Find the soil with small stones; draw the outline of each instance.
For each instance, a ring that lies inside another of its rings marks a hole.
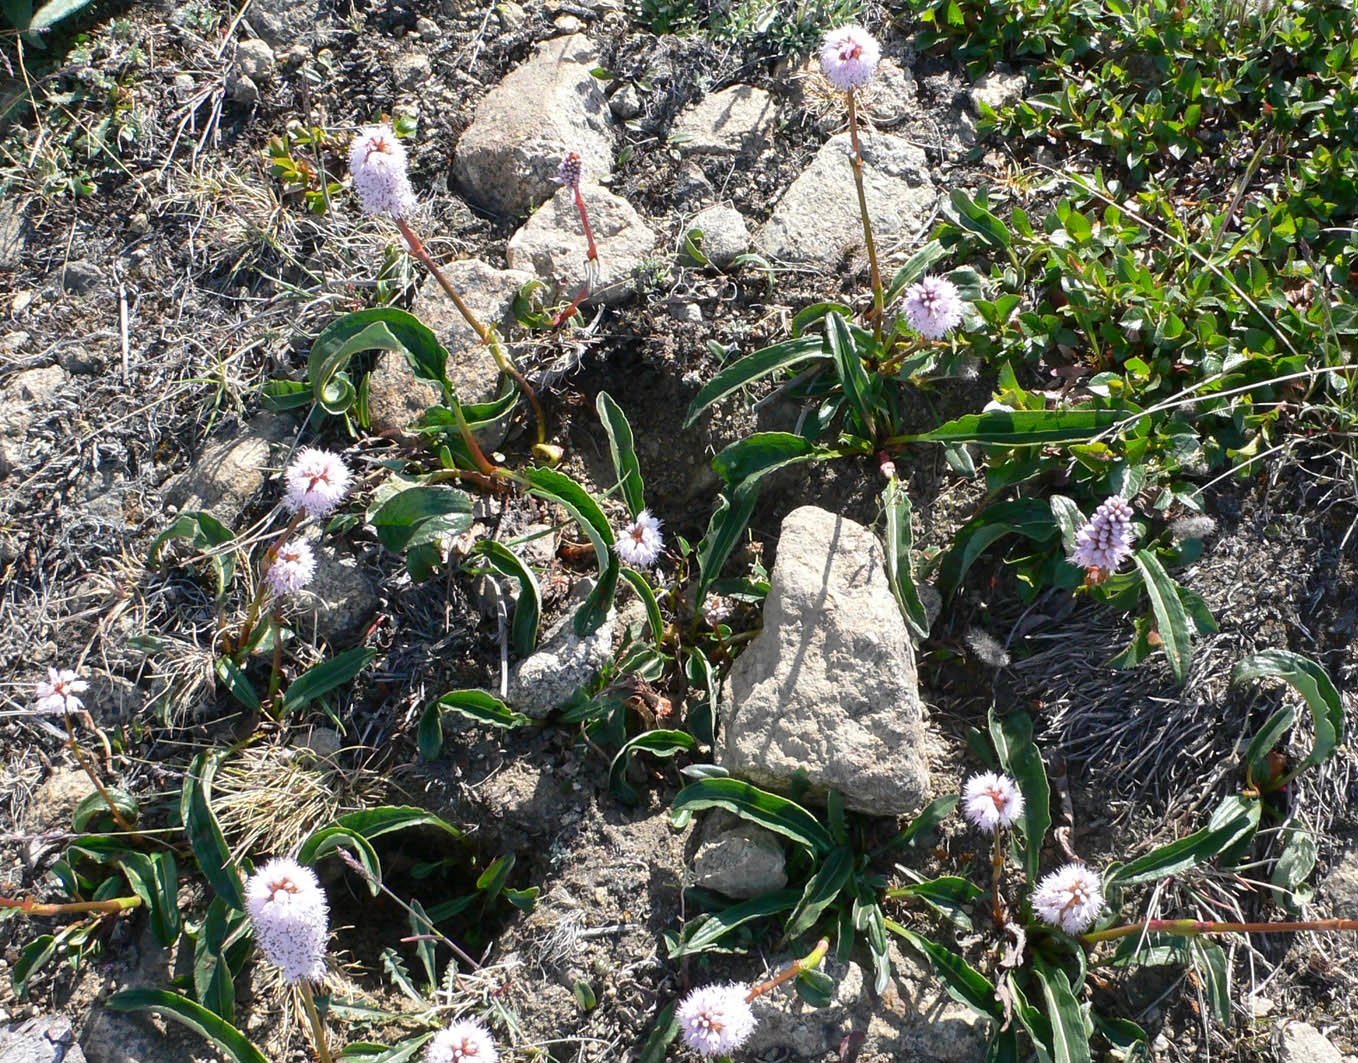
[[[696,160],[706,182],[756,226],[837,126],[833,112],[786,76],[792,64],[699,37],[651,36],[610,5],[528,5],[516,29],[481,4],[321,4],[316,47],[287,53],[255,104],[239,104],[227,89],[241,8],[238,4],[96,3],[24,62],[40,106],[8,109],[0,126],[4,227],[20,218],[21,248],[0,258],[0,390],[33,369],[61,368],[59,387],[32,405],[16,462],[0,478],[0,655],[14,663],[3,681],[0,872],[7,893],[56,896],[44,876],[61,836],[32,864],[32,835],[64,831],[71,808],[43,787],[73,768],[58,726],[20,713],[47,666],[78,666],[92,677],[91,706],[113,745],[107,776],[141,800],[143,824],[172,823],[185,765],[195,752],[241,740],[255,730],[214,681],[211,640],[223,618],[211,587],[191,565],[147,570],[150,541],[173,520],[162,492],[220,434],[256,414],[267,378],[302,379],[313,337],[339,313],[371,304],[379,277],[408,307],[419,277],[403,259],[382,273],[393,234],[360,218],[345,195],[322,217],[269,173],[267,146],[294,122],[332,129],[330,144],[298,152],[338,176],[349,127],[385,114],[419,119],[411,163],[434,253],[500,265],[517,220],[478,213],[449,188],[452,155],[480,97],[569,17],[581,18],[615,84],[641,85],[644,113],[618,130],[621,161],[611,184],[663,236],[655,267],[627,307],[604,312],[588,330],[537,339],[533,364],[574,366],[544,397],[565,470],[595,488],[611,483],[607,441],[593,410],[598,391],[610,392],[636,428],[649,505],[690,542],[702,536],[718,486],[710,456],[753,430],[792,430],[804,410],[766,387],[682,427],[690,399],[720,364],[709,343],[745,353],[786,335],[793,313],[825,298],[865,304],[866,263],[855,254],[831,274],[696,271],[677,265],[695,166],[664,141],[684,106],[731,83],[755,83],[782,101],[773,143],[757,157]],[[462,575],[413,584],[368,531],[351,529],[347,546],[382,598],[366,642],[377,661],[334,707],[345,734],[331,769],[390,787],[390,803],[420,805],[467,831],[463,841],[429,828],[379,846],[388,882],[399,896],[462,896],[498,858],[513,856],[505,887],[540,891],[532,912],[499,899],[455,915],[443,927],[484,969],[465,963],[450,1009],[490,1014],[526,1060],[534,1047],[561,1061],[632,1059],[665,1004],[715,974],[752,981],[763,972],[754,956],[674,964],[662,938],[694,913],[682,889],[694,831],[672,826],[666,809],[684,779],[667,760],[635,767],[641,806],[622,806],[610,788],[608,760],[568,725],[510,731],[446,724],[441,756],[422,762],[414,741],[423,706],[446,689],[499,685],[501,634]],[[948,793],[975,764],[965,742],[991,703],[1032,712],[1053,769],[1065,762],[1073,847],[1098,867],[1199,827],[1218,799],[1240,788],[1239,747],[1281,702],[1278,690],[1232,688],[1229,671],[1244,654],[1282,646],[1318,659],[1346,693],[1358,668],[1353,486],[1324,454],[1305,454],[1213,495],[1219,529],[1185,579],[1213,610],[1221,631],[1200,641],[1193,676],[1179,691],[1160,657],[1126,673],[1104,667],[1130,636],[1129,619],[1054,591],[1027,602],[996,555],[976,565],[920,652],[934,744],[935,791]],[[1175,968],[1100,985],[1101,1003],[1146,1025],[1161,1059],[1272,1059],[1286,1018],[1307,1018],[1345,1051],[1358,1047],[1348,943],[1319,938],[1234,947],[1237,1010],[1260,981],[1271,1009],[1225,1028],[1203,1018],[1201,982]],[[62,925],[51,919],[0,921],[0,1009],[14,1019],[53,1008],[71,1014],[94,1061],[113,1059],[106,1044],[149,1045],[165,1059],[210,1058],[204,1043],[139,1019],[110,1019],[100,1003],[116,987],[166,984],[187,958],[158,949],[142,918],[104,923],[102,955],[76,971],[52,965],[16,1000],[8,979],[33,933]],[[418,971],[407,912],[333,860],[323,866],[338,928],[337,985],[374,1005],[409,1008],[381,958],[388,947]],[[880,524],[876,463],[847,461],[782,472],[770,480],[739,563],[772,562],[782,516],[805,502]],[[918,81],[918,107],[898,130],[925,146],[944,186],[1004,181],[998,155],[958,150],[952,106],[965,81],[938,60],[917,59],[896,42],[888,47]],[[1322,771],[1303,776],[1273,811],[1316,832],[1322,876],[1355,842],[1353,757],[1344,749]],[[959,476],[931,448],[904,457],[921,551],[943,547],[983,500],[985,485]],[[274,1059],[307,1058],[298,1016],[277,986],[252,967],[238,982],[238,1023]],[[1180,909],[1278,916],[1267,895],[1219,873],[1174,890]],[[370,487],[407,448],[392,439],[350,439],[339,424],[295,421],[295,439],[344,448]],[[931,851],[912,859],[921,874],[964,873],[976,863],[976,839],[949,822]],[[948,382],[920,400],[919,427],[985,404],[989,382]],[[513,498],[478,514],[501,539],[553,516],[540,502]],[[588,566],[565,548],[542,583],[549,623]],[[413,50],[431,58],[431,81],[398,90],[392,63]],[[978,626],[1006,646],[1010,663],[996,670],[967,647]],[[284,800],[259,812],[283,845],[289,811]],[[273,484],[251,501],[237,532],[270,512]],[[188,879],[180,901],[198,919],[207,899]],[[393,1029],[353,1022],[344,1032],[379,1040]],[[517,460],[531,441],[520,423],[505,448]],[[265,730],[263,741],[290,750],[298,735]],[[678,321],[675,304],[696,304],[701,322]],[[1277,830],[1263,836],[1258,857],[1277,856]],[[2,85],[6,102],[25,98],[17,77]],[[319,658],[322,647],[298,647],[298,663]],[[913,248],[887,248],[893,266]]]

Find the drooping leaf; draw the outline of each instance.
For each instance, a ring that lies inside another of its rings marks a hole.
[[[891,920],[886,920],[886,928],[901,937],[930,963],[949,994],[961,1003],[970,1007],[980,1015],[999,1024],[1004,1022],[1003,1010],[997,998],[994,984],[959,955],[945,947]]]
[[[524,473],[532,493],[560,504],[588,536],[594,548],[600,569],[599,580],[575,616],[573,624],[576,634],[583,637],[593,632],[604,622],[613,600],[620,568],[620,561],[614,548],[615,540],[614,532],[598,503],[579,485],[564,474],[550,468],[534,468]]]
[[[821,448],[802,436],[784,432],[765,432],[753,434],[726,447],[712,461],[713,468],[730,487],[752,485],[770,473],[792,464],[810,460],[821,460],[838,456],[838,452]]]
[[[535,574],[511,549],[493,540],[481,540],[473,549],[472,553],[486,558],[488,563],[502,574],[516,580],[521,588],[515,608],[511,631],[511,642],[516,653],[521,656],[529,656],[536,645],[541,617],[541,593]]]
[[[226,549],[235,539],[234,533],[209,513],[202,511],[182,513],[154,540],[148,552],[147,566],[153,568],[158,565],[164,547],[174,539],[186,538],[191,540],[194,548],[206,554],[213,567],[218,601],[222,599],[233,582],[236,565],[235,548]]]
[[[1287,733],[1295,723],[1295,712],[1291,707],[1285,706],[1273,714],[1255,735],[1248,746],[1245,757],[1248,785],[1261,786],[1270,781],[1269,755],[1281,744]]]
[[[283,698],[283,712],[288,714],[320,698],[354,679],[376,656],[377,649],[357,647],[342,652],[309,668],[289,684]]]
[[[407,481],[395,481],[401,489],[394,493],[382,492],[369,508],[367,519],[374,527],[384,547],[395,554],[426,544],[436,543],[447,536],[457,536],[470,529],[472,522],[472,500],[465,491],[443,484],[407,485]]]
[[[609,775],[610,788],[625,804],[634,805],[639,802],[640,796],[626,778],[626,770],[635,752],[644,751],[663,758],[668,758],[683,752],[696,752],[699,743],[693,736],[684,731],[665,729],[654,729],[634,736],[621,747],[611,763]]]
[[[779,370],[813,359],[825,357],[821,337],[811,336],[781,342],[741,358],[722,370],[700,389],[689,408],[683,427],[687,429],[706,408],[745,385]]]
[[[713,948],[731,931],[749,921],[774,915],[791,910],[798,904],[801,894],[796,890],[781,890],[758,896],[731,906],[719,912],[700,916],[687,923],[668,950],[671,960],[697,954]]]
[[[1232,797],[1223,802],[1207,826],[1194,833],[1155,849],[1141,857],[1115,869],[1108,878],[1108,885],[1129,886],[1179,873],[1202,862],[1229,852],[1242,840],[1251,837],[1259,822],[1259,801]]]
[[[370,841],[375,838],[393,832],[418,827],[431,827],[460,839],[464,833],[440,817],[423,809],[410,806],[379,806],[345,814],[337,818],[333,824],[355,832]]]
[[[50,0],[36,10],[26,27],[27,31],[34,33],[42,31],[74,14],[90,4],[93,0]]]
[[[1142,549],[1135,552],[1133,558],[1142,575],[1151,603],[1161,641],[1176,680],[1181,685],[1187,680],[1191,663],[1192,649],[1188,615],[1177,592],[1178,585],[1167,573],[1152,551]]]
[[[1083,1014],[1065,972],[1037,957],[1034,963],[1034,972],[1041,987],[1053,1033],[1053,1063],[1092,1063]]]
[[[912,508],[904,483],[893,477],[884,489],[882,497],[886,520],[885,536],[885,556],[887,572],[896,599],[908,626],[919,640],[926,639],[930,633],[927,612],[921,600],[914,580],[912,558],[913,538],[911,524]]]
[[[1232,671],[1232,684],[1267,676],[1282,678],[1302,695],[1311,711],[1315,738],[1314,746],[1303,762],[1292,772],[1292,776],[1306,767],[1323,764],[1343,740],[1345,732],[1345,714],[1342,700],[1324,668],[1314,661],[1287,650],[1272,649],[1254,655],[1239,662]]]
[[[672,814],[712,807],[719,807],[791,839],[813,852],[827,855],[835,846],[829,833],[809,812],[793,801],[760,789],[749,783],[731,778],[708,778],[689,784],[676,795],[671,807]]]
[[[643,480],[634,447],[633,433],[624,412],[606,391],[602,391],[597,395],[596,408],[609,440],[610,453],[624,500],[633,519],[645,508]]]
[[[202,1036],[236,1063],[268,1063],[267,1059],[248,1039],[244,1034],[225,1020],[192,1000],[167,990],[147,988],[135,988],[113,994],[104,1005],[114,1011],[152,1010],[183,1025]]]
[[[665,626],[655,594],[646,578],[642,573],[624,566],[621,570],[621,575],[635,590],[645,609],[652,637],[658,647],[665,639]]]
[[[1100,434],[1125,419],[1127,415],[1117,411],[1086,409],[1062,409],[1058,410],[1040,410],[988,411],[977,414],[968,414],[948,422],[928,432],[894,437],[892,442],[903,443],[933,442],[938,443],[970,443],[993,444],[1014,447],[1027,445],[1081,442]]]
[[[452,395],[446,377],[447,352],[438,341],[434,333],[410,313],[390,307],[382,307],[346,314],[330,324],[316,339],[309,357],[308,376],[316,402],[330,414],[343,414],[353,403],[357,395],[345,367],[354,355],[367,350],[377,350],[401,353],[417,377],[433,381],[444,387],[445,397]]]
[[[367,884],[371,894],[379,895],[382,881],[382,870],[379,857],[368,838],[356,830],[337,824],[332,824],[314,831],[303,843],[295,859],[300,863],[311,867],[327,855],[341,848],[349,850],[367,872]]]
[[[679,1034],[680,1025],[675,1013],[677,1008],[678,1001],[672,1001],[658,1015],[655,1026],[643,1046],[638,1063],[664,1063],[669,1046]]]
[[[97,792],[88,795],[78,804],[72,816],[72,830],[77,833],[91,833],[98,830],[98,821],[105,818],[111,827],[114,823],[111,812],[103,794]],[[140,805],[131,794],[115,786],[106,786],[105,791],[121,815],[129,822],[134,822],[138,818]]]
[[[873,381],[867,374],[862,357],[847,322],[837,312],[830,312],[826,318],[825,341],[840,383],[857,414],[866,436],[871,438],[876,436],[875,400],[877,396]]]
[[[185,774],[181,790],[180,815],[191,847],[200,869],[219,897],[236,910],[244,910],[244,893],[239,871],[235,865],[210,802],[212,777],[227,751],[197,754]]]
[[[1049,508],[1044,500],[1036,498],[1022,498],[991,505],[959,529],[939,568],[938,584],[943,593],[950,593],[960,585],[970,567],[992,543],[1009,534],[1018,534],[1038,542],[1050,541],[1057,534]]]
[[[434,701],[425,712],[448,710],[457,712],[478,722],[501,728],[513,728],[531,723],[530,718],[513,710],[501,700],[488,692],[476,689],[447,692]]]

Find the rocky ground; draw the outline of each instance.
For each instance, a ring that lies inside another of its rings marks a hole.
[[[303,379],[312,340],[338,314],[393,297],[437,332],[464,402],[492,399],[498,376],[484,349],[383,223],[361,215],[345,183],[344,151],[354,127],[389,116],[416,124],[408,142],[426,242],[479,314],[498,323],[542,392],[565,472],[602,491],[613,481],[594,397],[607,389],[636,427],[648,502],[672,534],[700,538],[717,492],[710,455],[754,429],[791,429],[806,412],[764,387],[682,429],[686,407],[727,350],[746,353],[785,335],[793,313],[824,298],[864,304],[866,271],[839,107],[812,66],[701,36],[650,35],[614,0],[536,3],[118,2],[82,14],[61,64],[27,54],[30,97],[0,120],[0,655],[11,664],[0,687],[0,878],[7,894],[39,892],[89,782],[62,747],[62,729],[24,711],[46,667],[80,667],[93,683],[87,702],[111,741],[110,777],[170,823],[188,759],[251,732],[213,675],[214,593],[180,552],[169,567],[146,564],[151,543],[181,511],[208,511],[241,536],[261,527],[277,496],[276,472],[301,442],[340,448],[370,486],[389,462],[421,452],[410,425],[437,396],[397,358],[367,363],[368,428],[267,408],[260,387],[271,378]],[[849,793],[849,807],[891,819],[955,788],[974,766],[965,741],[993,701],[1033,713],[1044,753],[1064,764],[1080,853],[1100,864],[1193,830],[1229,786],[1239,747],[1279,695],[1227,689],[1233,662],[1254,650],[1285,645],[1325,663],[1342,691],[1358,670],[1353,485],[1320,455],[1273,468],[1214,495],[1215,533],[1187,578],[1219,621],[1181,690],[1160,657],[1124,673],[1102,666],[1128,640],[1127,618],[1054,592],[1024,607],[1000,566],[978,565],[920,646],[908,634],[883,574],[876,466],[846,462],[778,474],[738,562],[760,560],[775,573],[762,627],[728,678],[717,758],[771,785],[808,760],[828,767],[808,784]],[[662,936],[692,914],[687,886],[749,897],[787,882],[784,853],[773,836],[707,816],[679,830],[668,808],[683,779],[667,761],[646,770],[639,807],[622,806],[609,788],[609,762],[568,724],[508,731],[447,724],[440,758],[422,761],[414,740],[421,709],[445,689],[502,685],[515,709],[542,719],[611,658],[639,616],[633,600],[586,641],[569,631],[569,610],[587,571],[546,502],[496,498],[477,502],[482,535],[529,537],[551,624],[534,658],[503,660],[496,586],[456,574],[418,584],[363,526],[323,538],[298,661],[363,643],[379,654],[332,716],[233,750],[217,786],[218,813],[236,854],[282,852],[334,815],[377,802],[419,805],[470,831],[467,847],[450,851],[426,834],[380,848],[393,891],[462,893],[493,858],[515,855],[509,886],[542,891],[531,913],[502,904],[457,928],[483,966],[455,1006],[494,1016],[514,1059],[635,1060],[663,1005],[715,975],[754,980],[789,958],[781,950],[671,962]],[[1105,992],[1152,1031],[1156,1057],[1330,1063],[1358,1050],[1351,943],[1311,934],[1236,947],[1233,1024],[1207,1017],[1195,975],[1109,982]],[[887,263],[894,268],[927,238],[946,191],[1010,182],[1022,161],[976,136],[976,115],[1025,91],[1023,77],[998,70],[976,82],[886,34],[886,64],[865,104],[867,193]],[[9,985],[34,921],[0,920],[0,1060],[128,1063],[214,1058],[202,1039],[101,1005],[118,988],[168,985],[192,957],[159,947],[142,920],[116,921],[96,960],[44,971],[18,1000]],[[913,956],[896,953],[892,983],[878,995],[866,956],[831,963],[834,1003],[815,1011],[787,992],[767,999],[750,1060],[982,1060],[982,1023],[940,990]],[[1314,912],[1358,919],[1354,758],[1346,749],[1290,797],[1321,842]],[[372,1005],[403,1006],[380,954],[409,932],[405,914],[337,868],[330,882],[339,986]],[[549,180],[569,150],[581,152],[602,267],[577,327],[553,333],[524,327],[515,302],[570,299],[583,282],[584,242],[569,195]],[[919,551],[945,545],[984,490],[922,450],[907,465]],[[252,967],[237,986],[237,1023],[273,1059],[305,1059],[298,1017],[277,984]],[[967,867],[976,839],[950,823],[918,868],[933,874]],[[919,422],[985,404],[989,383],[957,380],[935,391]],[[270,140],[283,136],[312,176],[290,189],[271,168]],[[533,427],[523,417],[482,444],[523,458]],[[180,901],[204,906],[203,884],[187,881]],[[695,228],[707,266],[683,254]],[[761,616],[746,606],[736,625],[753,633]]]

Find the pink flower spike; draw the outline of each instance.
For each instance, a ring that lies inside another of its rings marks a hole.
[[[387,216],[397,219],[405,218],[413,212],[416,200],[409,181],[407,154],[389,124],[362,128],[351,143],[349,162],[354,187],[363,209],[370,214]]]
[[[581,155],[577,152],[571,152],[563,158],[559,166],[557,178],[558,182],[573,192],[578,194],[583,174],[583,163]]]
[[[750,988],[742,983],[710,984],[694,990],[682,1000],[676,1012],[685,1043],[705,1057],[728,1055],[742,1046],[754,1031],[757,1022],[746,998]]]
[[[284,506],[291,511],[303,510],[311,517],[325,516],[336,508],[347,492],[351,482],[351,475],[342,458],[337,454],[315,448],[306,448],[299,452],[285,472],[286,488]]]
[[[957,288],[951,281],[943,277],[927,276],[907,290],[904,304],[907,319],[911,327],[927,339],[934,340],[941,339],[960,324],[963,314],[963,301]]]
[[[319,981],[325,974],[325,952],[328,935],[328,903],[314,871],[290,859],[280,858],[269,861],[254,873],[245,885],[246,909],[254,927],[257,944],[268,960],[280,968],[285,980],[294,984],[302,980]]]
[[[1024,805],[1023,796],[1014,780],[1008,776],[994,773],[984,773],[972,777],[965,785],[963,806],[964,814],[968,821],[988,833],[994,833],[998,827],[1010,827],[1023,815]]]
[[[1132,552],[1134,533],[1132,526],[1133,510],[1123,498],[1114,496],[1107,499],[1099,506],[1094,515],[1077,533],[1075,550],[1071,559],[1072,563],[1086,570],[1090,583],[1100,583],[1108,578]]]
[[[424,1056],[424,1063],[497,1063],[499,1056],[490,1032],[481,1024],[471,1020],[461,1020],[436,1034],[428,1043]]]
[[[39,681],[36,686],[35,711],[42,714],[61,716],[75,714],[84,711],[84,703],[77,695],[86,691],[90,685],[73,670],[48,667],[48,679]]]
[[[849,25],[830,31],[824,39],[819,55],[824,75],[837,89],[848,92],[866,85],[875,75],[881,56],[880,45],[862,26]]]

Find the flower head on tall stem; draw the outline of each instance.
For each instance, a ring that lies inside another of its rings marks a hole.
[[[648,567],[657,561],[663,549],[663,541],[661,530],[662,522],[650,513],[649,509],[643,509],[637,516],[634,522],[626,527],[616,541],[616,547],[619,557],[628,564],[639,567]]]
[[[424,1056],[424,1063],[497,1063],[498,1053],[491,1035],[484,1026],[474,1020],[462,1020],[454,1023],[434,1036],[427,1045]]]
[[[1006,775],[987,772],[973,776],[965,783],[963,805],[964,815],[969,822],[988,833],[993,833],[1000,827],[1011,827],[1023,815],[1024,803],[1022,794],[1014,780]]]
[[[1042,920],[1073,935],[1082,933],[1094,924],[1104,903],[1100,880],[1084,864],[1070,863],[1043,878],[1039,883],[1032,897],[1032,908]]]
[[[325,895],[313,871],[291,859],[277,858],[266,863],[251,876],[245,887],[246,908],[254,927],[257,943],[267,958],[280,969],[285,979],[293,984],[303,980],[319,981],[325,973],[325,951],[328,934],[328,906]]]
[[[1071,559],[1073,564],[1087,570],[1090,583],[1100,583],[1107,579],[1131,553],[1134,537],[1132,525],[1133,510],[1122,497],[1114,496],[1107,499],[1099,506],[1094,515],[1077,533],[1075,550]]]
[[[584,170],[582,156],[577,152],[569,152],[561,161],[558,168],[557,181],[572,192],[578,194]]]
[[[36,712],[47,715],[64,716],[84,712],[84,703],[77,695],[87,691],[89,684],[73,670],[49,667],[47,680],[39,680],[36,686],[36,701],[34,707]]]
[[[905,311],[910,326],[927,339],[934,340],[943,338],[962,321],[963,301],[956,286],[945,277],[927,276],[906,290]]]
[[[695,989],[682,1000],[677,1010],[681,1032],[686,1043],[704,1057],[728,1055],[743,1045],[754,1031],[756,1021],[747,998],[749,986],[738,983],[708,985]]]
[[[297,593],[310,583],[315,574],[316,562],[313,550],[305,540],[291,539],[277,546],[265,577],[271,590],[279,597]]]
[[[818,55],[826,78],[839,90],[849,92],[862,87],[869,83],[875,75],[881,55],[880,45],[862,26],[848,25],[831,31],[824,39]]]
[[[292,512],[303,511],[309,516],[320,517],[327,515],[339,505],[350,487],[352,477],[342,458],[332,452],[308,447],[299,452],[285,472],[286,487],[284,506]]]
[[[389,124],[362,128],[351,143],[349,162],[353,183],[363,209],[370,214],[386,216],[397,219],[408,217],[414,209],[416,201],[408,176],[408,164],[406,152]]]

